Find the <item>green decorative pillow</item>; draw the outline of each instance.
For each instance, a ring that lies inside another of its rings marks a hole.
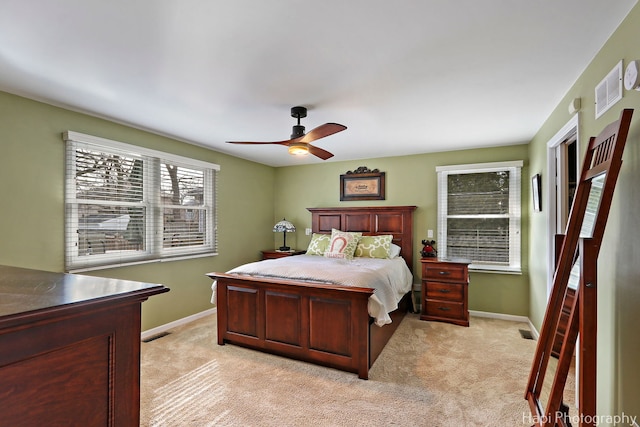
[[[385,259],[390,257],[391,244],[393,236],[391,235],[380,235],[376,236],[364,236],[359,240],[354,257],[379,258]]]
[[[328,248],[324,255],[325,257],[336,258],[352,259],[359,240],[362,236],[362,233],[358,232],[344,232],[336,229],[332,229],[331,240]]]
[[[327,234],[323,234],[313,233],[312,237],[306,252],[307,255],[318,255],[323,256],[329,246],[331,239],[331,235]]]

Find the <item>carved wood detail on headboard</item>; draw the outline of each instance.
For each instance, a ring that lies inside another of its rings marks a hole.
[[[413,271],[413,213],[417,206],[379,206],[375,207],[351,207],[307,208],[312,214],[312,231],[315,233],[330,234],[333,228],[344,231],[361,232],[365,235],[378,235],[389,234],[393,235],[393,243],[401,247],[401,255],[405,260],[410,270]]]

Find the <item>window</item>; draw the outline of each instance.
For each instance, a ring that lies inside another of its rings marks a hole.
[[[217,249],[215,187],[218,165],[182,157],[69,131],[63,135],[66,142],[65,241],[66,271],[76,271],[105,266],[114,266],[165,259],[214,255]]]
[[[437,167],[438,185],[438,244],[439,256],[451,258],[466,258],[472,261],[471,268],[478,270],[491,270],[517,273],[521,271],[521,175],[522,161]]]

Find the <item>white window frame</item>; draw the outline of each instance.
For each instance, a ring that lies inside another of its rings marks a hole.
[[[472,262],[469,268],[478,271],[498,272],[520,274],[521,270],[521,180],[523,161],[509,161],[488,163],[444,166],[436,167],[438,196],[438,240],[437,245],[439,257],[447,257],[447,177],[451,175],[507,171],[510,175],[509,199],[516,202],[510,203],[509,212],[504,216],[509,218],[509,234],[510,238],[509,249],[509,266],[504,265]]]
[[[65,270],[71,272],[76,272],[153,262],[193,258],[217,255],[217,213],[216,192],[217,173],[220,169],[219,165],[185,157],[68,130],[63,135],[67,150],[65,166]],[[145,208],[145,249],[130,253],[78,255],[78,205],[88,201],[76,199],[75,166],[75,153],[77,148],[82,148],[116,154],[123,154],[129,157],[144,160],[143,177],[144,198],[139,202],[120,202],[119,205],[128,204]],[[163,244],[163,221],[162,208],[171,206],[161,203],[160,190],[160,167],[165,163],[202,171],[204,176],[203,206],[195,208],[206,215],[204,237],[204,243],[200,245],[166,248]]]

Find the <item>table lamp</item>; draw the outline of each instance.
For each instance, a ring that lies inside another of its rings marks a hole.
[[[284,219],[275,224],[273,228],[273,232],[283,232],[284,239],[283,244],[278,250],[283,251],[288,251],[291,249],[286,244],[286,232],[295,232],[296,230],[295,226],[290,222],[283,218]]]

